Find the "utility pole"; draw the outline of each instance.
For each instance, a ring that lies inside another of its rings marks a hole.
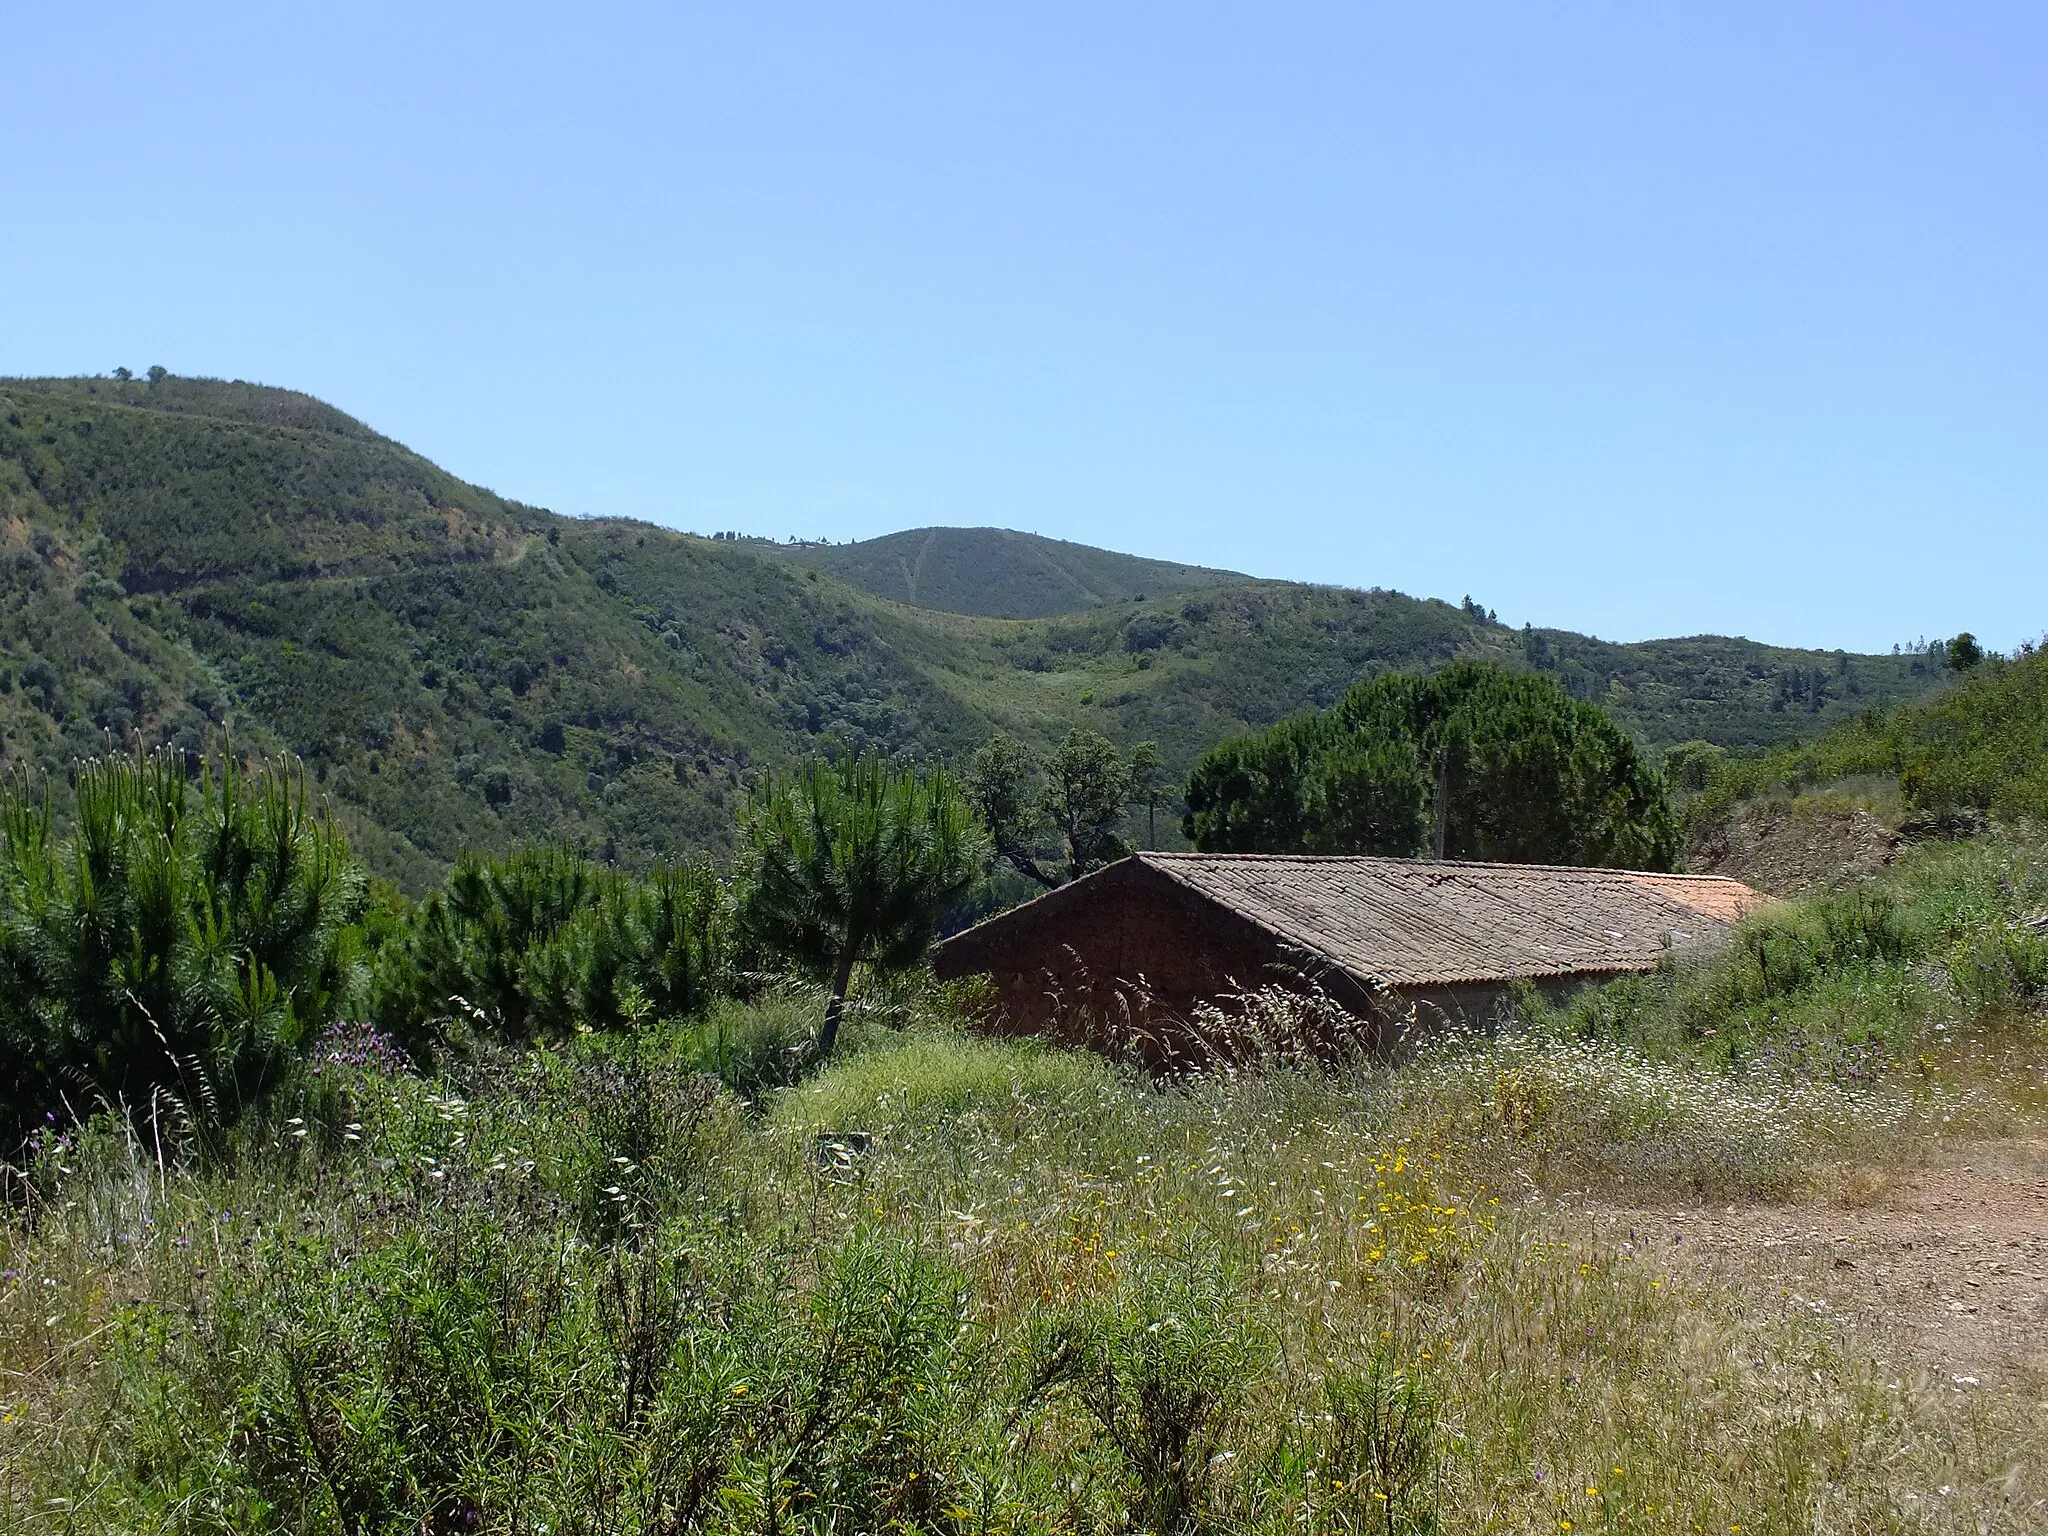
[[[1435,799],[1433,850],[1436,860],[1443,860],[1446,856],[1448,809],[1448,745],[1440,745],[1437,760],[1437,779]]]

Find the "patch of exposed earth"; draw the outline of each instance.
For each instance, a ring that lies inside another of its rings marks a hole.
[[[1692,873],[1729,875],[1773,896],[1790,897],[1870,879],[1892,862],[1904,840],[1899,832],[1862,806],[1829,796],[1747,803],[1731,812],[1726,822],[1705,832],[1687,852],[1686,866]]]
[[[1773,896],[1789,898],[1856,885],[1877,876],[1913,843],[1974,837],[1987,829],[1982,814],[1968,810],[1888,820],[1856,794],[1824,791],[1815,794],[1741,802],[1730,808],[1723,821],[1697,832],[1686,850],[1684,867],[1691,873],[1729,875]]]
[[[2035,1398],[2048,1395],[2048,1140],[1961,1142],[1939,1148],[1913,1169],[1861,1172],[1837,1198],[1778,1204],[1634,1207],[1596,1205],[1590,1214],[1612,1240],[1628,1242],[1666,1267],[1833,1313],[1859,1331],[1885,1337],[1908,1359],[1959,1384]]]

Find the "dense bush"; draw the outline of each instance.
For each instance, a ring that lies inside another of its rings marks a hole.
[[[48,1113],[64,1120],[111,1102],[140,1115],[174,1102],[179,1121],[205,1129],[230,1123],[280,1081],[301,1049],[336,1014],[360,981],[355,920],[363,906],[364,882],[340,832],[311,806],[302,771],[281,762],[247,769],[225,756],[194,781],[181,752],[88,761],[77,768],[74,824],[60,836],[46,795],[19,779],[0,792],[0,1042],[10,1066],[0,1089],[0,1131],[13,1146],[25,1124]]]
[[[731,902],[723,882],[705,861],[666,862],[641,879],[599,867],[565,849],[542,847],[499,857],[465,854],[445,885],[412,910],[403,932],[379,956],[374,1005],[379,1023],[414,1049],[427,1049],[444,1020],[467,1020],[502,1038],[524,1039],[657,1018],[680,1019],[699,1015],[729,984],[731,959]]]
[[[1793,1073],[1863,1080],[1923,1048],[1929,1033],[1946,1031],[1971,1017],[2021,1014],[2048,996],[2048,936],[2030,922],[2048,907],[2048,868],[2036,843],[1981,839],[1919,847],[1877,883],[1767,907],[1741,924],[1727,948],[1710,957],[1583,991],[1555,1010],[1528,999],[1531,1014],[1581,1035],[1623,1041],[1666,1055],[1680,1054]]]
[[[2013,662],[1996,661],[1974,668],[1953,692],[1929,706],[1899,712],[1902,731],[1900,782],[1912,804],[1934,813],[1970,808],[2016,818],[2048,819],[2048,653],[2036,653]]]

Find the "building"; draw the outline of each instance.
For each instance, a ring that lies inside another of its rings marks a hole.
[[[1712,947],[1766,898],[1734,879],[1605,869],[1363,857],[1139,853],[954,936],[939,946],[934,964],[942,979],[985,973],[994,981],[1002,1029],[1090,1042],[1135,1038],[1147,1059],[1176,1058],[1190,1048],[1188,1024],[1202,1003],[1229,1008],[1233,998],[1269,985],[1318,990],[1381,1034],[1395,1016],[1489,1018],[1515,982],[1528,982],[1556,997],[1586,983],[1653,968],[1668,955]]]

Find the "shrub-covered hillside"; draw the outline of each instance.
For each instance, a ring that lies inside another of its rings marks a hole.
[[[1929,702],[1886,710],[1874,710],[1811,741],[1744,758],[1694,754],[1700,789],[1688,810],[1696,825],[1709,825],[1740,801],[1766,795],[1799,793],[1840,781],[1878,780],[1893,790],[1905,811],[1938,818],[2048,819],[2048,653],[2029,645],[2013,658],[1989,656],[1969,667],[1955,687]]]
[[[919,606],[994,617],[1033,618],[1080,611],[1204,588],[1242,584],[1250,579],[1236,573],[1142,558],[1029,534],[994,528],[928,528],[905,531],[845,545],[758,546],[876,595]]]
[[[469,486],[324,404],[280,389],[169,377],[156,381],[0,381],[0,748],[8,762],[61,770],[111,734],[198,751],[221,720],[244,747],[298,753],[374,868],[421,891],[468,846],[500,849],[547,836],[636,865],[683,847],[721,848],[742,778],[834,739],[910,754],[963,756],[998,730],[1042,750],[1083,724],[1125,746],[1155,739],[1173,778],[1214,742],[1335,699],[1362,676],[1473,657],[1550,671],[1578,697],[1601,702],[1648,747],[1701,736],[1734,748],[1802,739],[1830,722],[1925,690],[1924,659],[1795,652],[1718,638],[1617,646],[1552,631],[1509,632],[1479,610],[1373,591],[1243,582],[1027,621],[976,617],[896,604],[741,541],[692,537],[638,524],[576,521]]]

